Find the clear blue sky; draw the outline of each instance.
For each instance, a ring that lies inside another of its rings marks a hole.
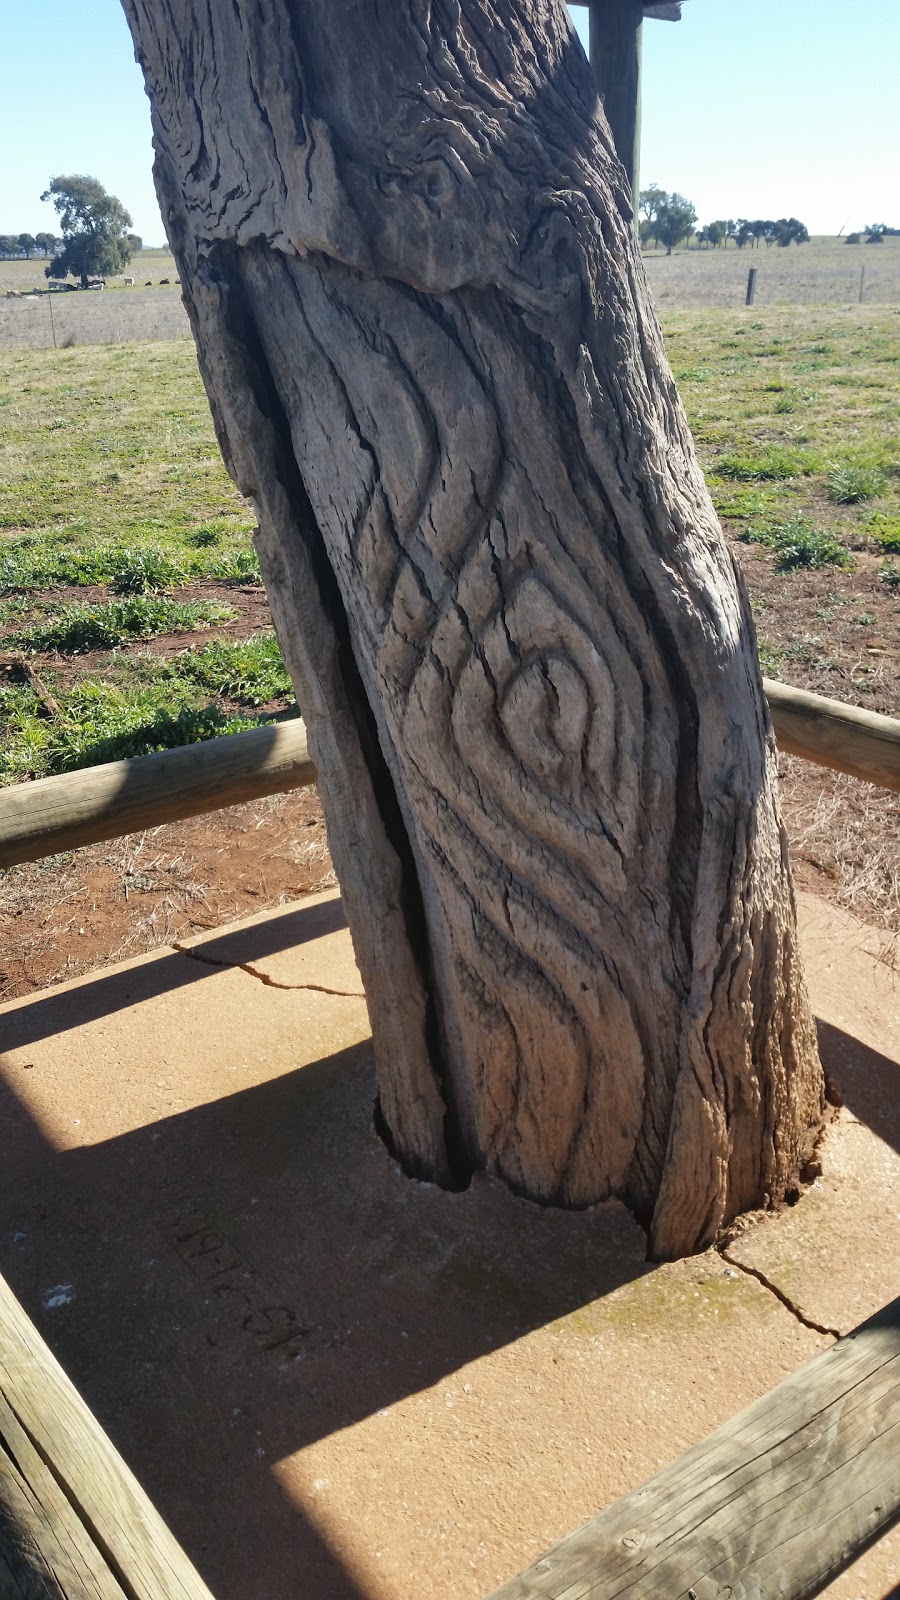
[[[900,227],[900,6],[896,0],[687,0],[682,23],[649,22],[645,25],[642,181],[681,191],[695,203],[702,223],[718,216],[799,216],[815,234],[878,220]],[[55,214],[38,196],[57,172],[88,172],[126,204],[146,244],[163,243],[163,230],[152,186],[148,107],[119,0],[44,0],[38,5],[2,5],[2,59],[0,63],[0,232],[55,230]]]

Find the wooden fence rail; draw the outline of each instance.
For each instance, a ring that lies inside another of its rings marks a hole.
[[[0,790],[0,867],[7,867],[92,843],[315,783],[315,769],[308,755],[305,726],[298,718],[248,731],[145,756],[100,765]]]
[[[810,1600],[866,1546],[900,1520],[900,1299],[814,1359],[637,1490],[615,1503],[493,1594],[492,1600],[718,1600]]]
[[[163,1600],[213,1600],[205,1584],[5,1283],[0,1277],[0,1594],[10,1600]]]
[[[303,722],[295,719],[231,736],[0,789],[0,867],[7,867],[92,843],[315,783],[315,770],[309,756]],[[778,743],[783,750],[895,790],[900,790],[900,722],[765,679],[765,687]]]
[[[900,721],[764,678],[764,685],[778,745],[781,750],[893,790],[900,790]]]

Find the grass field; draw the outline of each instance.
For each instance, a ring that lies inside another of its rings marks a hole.
[[[671,305],[683,308],[744,307],[749,268],[757,268],[755,303],[757,307],[785,304],[858,304],[861,288],[865,305],[900,303],[900,237],[889,237],[880,245],[848,245],[842,240],[816,237],[803,246],[701,249],[681,247],[668,257],[663,249],[649,249],[643,257],[655,301],[661,309]]]
[[[84,342],[63,350],[0,344],[0,664],[0,781],[9,782],[218,733],[292,710],[292,696],[273,637],[249,539],[253,519],[222,468],[190,341],[144,339],[132,343]],[[900,714],[900,442],[896,428],[900,378],[900,308],[892,305],[674,309],[663,303],[661,312],[669,353],[719,513],[750,585],[765,671],[784,680],[895,715]],[[887,927],[900,927],[900,863],[896,798],[797,763],[787,763],[787,810],[797,855],[847,901]],[[62,297],[114,319],[114,301],[138,305],[137,290]],[[691,252],[690,269],[706,272],[709,253]],[[152,303],[142,330],[154,328]]]

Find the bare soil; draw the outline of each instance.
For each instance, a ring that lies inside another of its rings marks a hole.
[[[317,793],[312,789],[260,800],[13,868],[0,877],[0,1003],[146,951],[335,884]]]

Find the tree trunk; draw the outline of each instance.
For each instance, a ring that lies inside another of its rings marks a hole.
[[[718,529],[648,301],[626,190],[589,70],[562,0],[269,0],[124,0],[153,106],[157,186],[228,468],[259,513],[258,547],[278,632],[307,724],[335,863],[370,1006],[385,1136],[409,1172],[458,1186],[486,1167],[527,1197],[574,1207],[621,1195],[649,1228],[652,1254],[666,1258],[702,1247],[741,1209],[779,1201],[797,1182],[822,1126],[822,1076],[797,954],[793,897],[774,787],[774,757],[746,596]]]

